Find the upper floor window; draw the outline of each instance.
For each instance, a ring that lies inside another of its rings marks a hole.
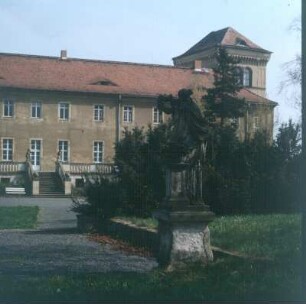
[[[14,101],[13,101],[9,99],[4,99],[3,108],[3,116],[6,117],[13,117],[14,115]]]
[[[256,132],[259,128],[260,124],[259,117],[254,117],[253,120],[253,128]]]
[[[235,77],[238,85],[245,87],[251,87],[252,85],[252,71],[250,68],[246,67],[239,67],[235,68]]]
[[[155,124],[159,124],[163,122],[163,115],[162,111],[160,111],[157,107],[153,107],[153,123]]]
[[[41,118],[41,102],[33,102],[31,105],[31,117],[34,118]]]
[[[59,139],[58,144],[59,160],[63,162],[68,162],[69,160],[69,142],[66,140],[60,140]]]
[[[252,73],[250,68],[244,68],[243,71],[243,86],[246,87],[250,87],[252,86],[251,81]]]
[[[2,161],[13,161],[13,139],[2,139]]]
[[[131,106],[124,106],[123,109],[123,121],[128,123],[133,122],[133,107]]]
[[[102,141],[95,141],[93,147],[93,157],[94,163],[101,163],[103,162],[104,146],[104,142]]]
[[[64,120],[69,120],[70,116],[69,109],[70,111],[70,107],[69,103],[64,102],[60,102],[58,106],[58,113],[59,119]]]
[[[97,121],[103,121],[104,119],[104,105],[94,105],[94,120]]]

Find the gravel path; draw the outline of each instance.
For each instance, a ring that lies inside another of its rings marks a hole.
[[[115,271],[128,271],[143,272],[148,271],[157,266],[155,259],[130,255],[114,250],[108,245],[102,245],[88,239],[86,235],[78,234],[76,230],[76,214],[70,211],[71,203],[71,199],[27,198],[10,198],[0,197],[0,206],[39,206],[40,210],[38,222],[38,228],[34,230],[0,230],[0,274],[26,274],[31,275],[71,273],[91,273]]]

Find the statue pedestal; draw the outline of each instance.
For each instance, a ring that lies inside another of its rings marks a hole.
[[[206,264],[214,259],[210,244],[210,234],[208,225],[214,218],[214,213],[210,211],[207,205],[200,203],[191,205],[185,195],[184,187],[185,183],[185,173],[183,163],[176,166],[172,166],[167,173],[167,194],[164,203],[164,209],[156,211],[153,215],[158,221],[158,232],[159,244],[157,260],[160,266],[170,269],[179,268],[183,267],[187,264],[194,263],[199,263]]]
[[[209,211],[177,211],[159,210],[153,216],[159,220],[158,228],[159,246],[157,259],[160,266],[169,268],[167,269],[179,268],[187,264],[198,262],[205,264],[213,260],[213,254],[210,245],[210,234],[208,226],[208,223],[212,221],[214,217],[214,213]]]

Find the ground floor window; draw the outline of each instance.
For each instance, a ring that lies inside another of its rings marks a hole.
[[[58,144],[59,160],[63,162],[68,162],[69,160],[69,142],[66,140],[59,140]]]
[[[93,157],[94,163],[101,163],[103,162],[104,146],[104,142],[102,141],[95,141],[93,147]]]
[[[153,107],[153,123],[155,124],[159,124],[163,122],[163,115],[162,111],[160,111],[157,107]]]
[[[2,160],[5,161],[13,161],[13,139],[2,139]]]

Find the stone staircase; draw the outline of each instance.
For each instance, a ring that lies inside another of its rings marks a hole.
[[[59,177],[55,172],[40,172],[39,175],[39,196],[48,197],[65,197],[63,186]]]

